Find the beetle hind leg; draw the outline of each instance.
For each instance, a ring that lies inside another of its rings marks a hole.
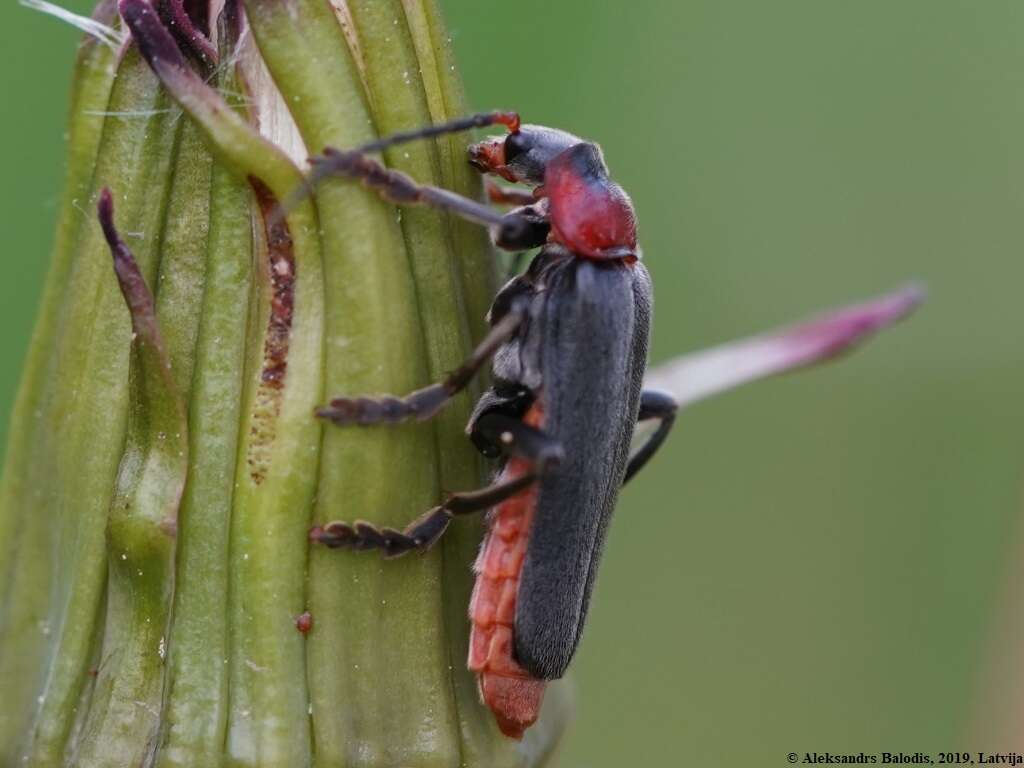
[[[341,522],[333,522],[310,529],[310,539],[332,548],[347,547],[358,551],[374,549],[382,550],[386,557],[398,557],[414,550],[426,551],[444,534],[453,517],[486,510],[523,491],[536,482],[538,474],[530,473],[507,482],[495,484],[476,491],[452,494],[440,505],[426,512],[401,531],[393,528],[379,528],[365,521],[357,521],[353,524]]]
[[[365,521],[352,523],[334,522],[311,528],[310,539],[332,548],[344,547],[359,551],[375,549],[383,551],[385,557],[398,557],[412,551],[426,551],[443,535],[454,517],[486,511],[533,486],[544,472],[552,470],[562,459],[563,451],[560,444],[541,430],[504,415],[495,413],[481,416],[475,428],[494,433],[504,455],[522,457],[532,468],[523,474],[478,490],[451,494],[442,504],[427,511],[403,529],[379,528]]]
[[[654,419],[660,421],[655,431],[629,460],[623,482],[624,485],[653,457],[664,441],[673,426],[676,415],[678,404],[672,396],[656,390],[644,390],[641,394],[638,422]]]

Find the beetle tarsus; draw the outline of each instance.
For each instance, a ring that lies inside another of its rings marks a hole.
[[[339,426],[357,425],[366,426],[384,423],[396,424],[411,418],[426,420],[435,415],[456,392],[449,392],[443,383],[419,390],[403,398],[388,396],[377,397],[335,398],[327,406],[317,410],[316,415],[320,418],[326,419]]]

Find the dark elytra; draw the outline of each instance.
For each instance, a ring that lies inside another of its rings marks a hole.
[[[641,263],[582,261],[556,245],[541,250],[524,277],[515,279],[502,293],[532,293],[529,318],[522,332],[494,362],[495,393],[528,390],[542,401],[545,417],[544,432],[568,449],[557,471],[541,477],[536,513],[519,588],[514,637],[517,660],[539,679],[561,678],[578,644],[608,526],[623,479],[637,415],[647,353],[652,301],[650,278]],[[500,294],[496,306],[506,302]]]

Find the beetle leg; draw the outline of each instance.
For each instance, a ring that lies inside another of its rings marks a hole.
[[[532,217],[517,211],[503,214],[486,205],[443,188],[420,184],[404,173],[387,168],[378,161],[361,150],[341,150],[327,147],[322,154],[311,159],[314,168],[307,185],[292,197],[303,196],[322,179],[332,176],[341,176],[359,180],[386,200],[397,205],[425,205],[450,212],[460,217],[493,229],[498,246],[521,248],[524,241],[534,242],[538,235],[538,224]],[[285,211],[296,202],[290,198],[285,205]]]
[[[472,424],[472,437],[475,444],[483,443],[496,448],[496,452],[489,452],[485,455],[519,456],[526,459],[543,471],[551,471],[564,459],[564,449],[559,441],[543,430],[523,423],[520,419],[498,411],[491,411],[481,414]]]
[[[402,398],[392,396],[370,397],[341,397],[331,400],[328,406],[318,409],[316,415],[340,426],[357,424],[363,426],[382,423],[398,423],[414,417],[421,421],[429,419],[437,413],[457,394],[467,386],[478,371],[517,331],[525,316],[525,308],[515,306],[495,324],[489,333],[475,349],[464,363],[440,382],[416,391]]]
[[[532,486],[542,474],[557,465],[564,454],[560,444],[541,430],[529,426],[516,419],[500,414],[487,414],[478,421],[478,427],[492,431],[506,455],[524,457],[534,466],[532,470],[511,480],[494,484],[478,490],[452,494],[440,505],[423,514],[401,531],[393,528],[379,528],[363,521],[353,523],[335,522],[310,530],[310,538],[331,548],[347,547],[359,551],[373,549],[382,549],[386,557],[397,557],[412,551],[426,551],[440,538],[447,529],[453,517],[485,511]]]
[[[644,390],[641,394],[638,421],[645,421],[651,419],[656,419],[660,422],[656,430],[630,459],[623,482],[624,485],[643,467],[658,450],[672,428],[675,418],[678,404],[672,396],[656,390]]]
[[[489,199],[492,203],[499,204],[508,204],[516,206],[527,206],[536,203],[537,199],[532,191],[518,188],[500,185],[488,179],[485,182],[486,191]]]
[[[414,550],[427,551],[443,534],[454,516],[484,511],[521,492],[536,482],[537,474],[531,473],[507,482],[493,485],[476,491],[453,494],[442,504],[426,512],[400,531],[393,528],[379,528],[363,521],[357,521],[353,524],[341,522],[332,522],[320,527],[314,527],[310,532],[310,538],[331,548],[347,547],[359,551],[373,549],[382,549],[386,557],[397,557]]]
[[[503,218],[503,224],[494,234],[495,244],[506,251],[526,250],[542,246],[548,241],[551,230],[550,216],[546,199],[509,211]]]

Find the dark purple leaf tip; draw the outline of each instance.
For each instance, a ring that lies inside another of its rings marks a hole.
[[[167,68],[184,69],[188,66],[174,38],[164,25],[156,11],[148,0],[120,0],[120,12],[143,56],[153,69],[162,77]]]
[[[105,187],[101,190],[97,206],[98,217],[106,239],[111,248],[114,249],[120,241],[113,222],[113,197],[109,188]]]
[[[139,338],[162,347],[155,316],[155,307],[153,297],[139,269],[133,254],[120,237],[114,222],[114,209],[113,196],[109,188],[103,188],[100,193],[97,208],[99,221],[113,258],[115,274],[131,316],[133,329]]]
[[[206,23],[201,20],[194,20],[190,11],[185,8],[184,0],[164,0],[160,3],[161,15],[165,23],[173,32],[177,38],[199,61],[204,66],[211,67],[217,63],[217,52],[210,40],[201,30],[198,25]]]

